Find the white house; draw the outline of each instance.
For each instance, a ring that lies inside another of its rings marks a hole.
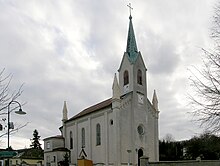
[[[138,51],[132,22],[132,18],[130,15],[129,20],[129,27],[127,39],[127,46],[118,70],[118,78],[115,73],[112,89],[112,97],[87,108],[76,115],[68,119],[67,114],[67,108],[66,103],[64,103],[63,112],[63,126],[59,128],[61,132],[60,141],[61,141],[60,148],[62,147],[70,150],[70,155],[71,165],[77,165],[77,160],[83,147],[87,157],[85,158],[92,160],[94,165],[129,165],[139,165],[139,159],[142,155],[149,157],[150,161],[159,161],[158,119],[159,113],[156,92],[154,91],[152,102],[147,98],[147,77],[146,73],[147,69],[144,62],[140,51]],[[47,146],[51,147],[53,137],[44,139],[45,147],[45,160],[48,164],[52,158],[55,163],[59,162],[53,156],[53,149],[47,149]]]

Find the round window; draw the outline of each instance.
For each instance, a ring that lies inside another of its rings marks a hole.
[[[143,125],[139,125],[137,128],[138,133],[141,135],[145,134],[144,133],[144,129]]]

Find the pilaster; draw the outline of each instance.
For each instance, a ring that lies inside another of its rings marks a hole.
[[[108,132],[109,134],[108,127],[108,114],[109,113],[105,112],[104,117],[105,130],[104,134],[105,132],[105,165],[108,166],[109,160],[109,156],[108,158],[109,154],[109,147],[108,140],[109,142],[108,137],[109,139]]]

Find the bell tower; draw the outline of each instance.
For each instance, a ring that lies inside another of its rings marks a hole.
[[[122,61],[118,70],[119,74],[119,87],[117,93],[120,97],[120,114],[118,115],[120,120],[118,123],[120,126],[120,131],[119,138],[124,141],[120,143],[120,154],[121,162],[126,162],[128,156],[123,153],[129,150],[130,154],[131,163],[139,165],[140,157],[144,155],[149,157],[151,161],[157,161],[158,152],[157,147],[158,143],[158,116],[156,116],[158,113],[158,106],[155,92],[154,103],[155,109],[149,100],[147,96],[147,77],[146,73],[147,69],[146,67],[140,51],[138,49],[136,41],[135,36],[132,20],[132,16],[130,14],[129,19],[129,26],[128,30],[126,50],[123,55]]]
[[[146,68],[141,54],[137,47],[134,31],[132,21],[132,17],[130,14],[129,21],[129,26],[127,40],[126,53],[125,51],[122,59],[121,64],[118,70],[119,74],[119,84],[121,92],[121,96],[123,96],[132,92],[138,93],[139,98],[139,102],[142,102],[144,96],[145,98],[147,93],[146,76]]]

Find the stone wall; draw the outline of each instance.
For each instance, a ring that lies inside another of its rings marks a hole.
[[[215,160],[207,161],[203,160],[205,161],[174,161],[170,162],[172,161],[162,162],[151,162],[150,161],[149,166],[220,166],[220,160]]]
[[[143,155],[140,159],[140,166],[220,166],[220,160],[192,160],[186,161],[188,160],[184,161],[167,161],[153,162],[149,162],[148,157],[144,156]]]

